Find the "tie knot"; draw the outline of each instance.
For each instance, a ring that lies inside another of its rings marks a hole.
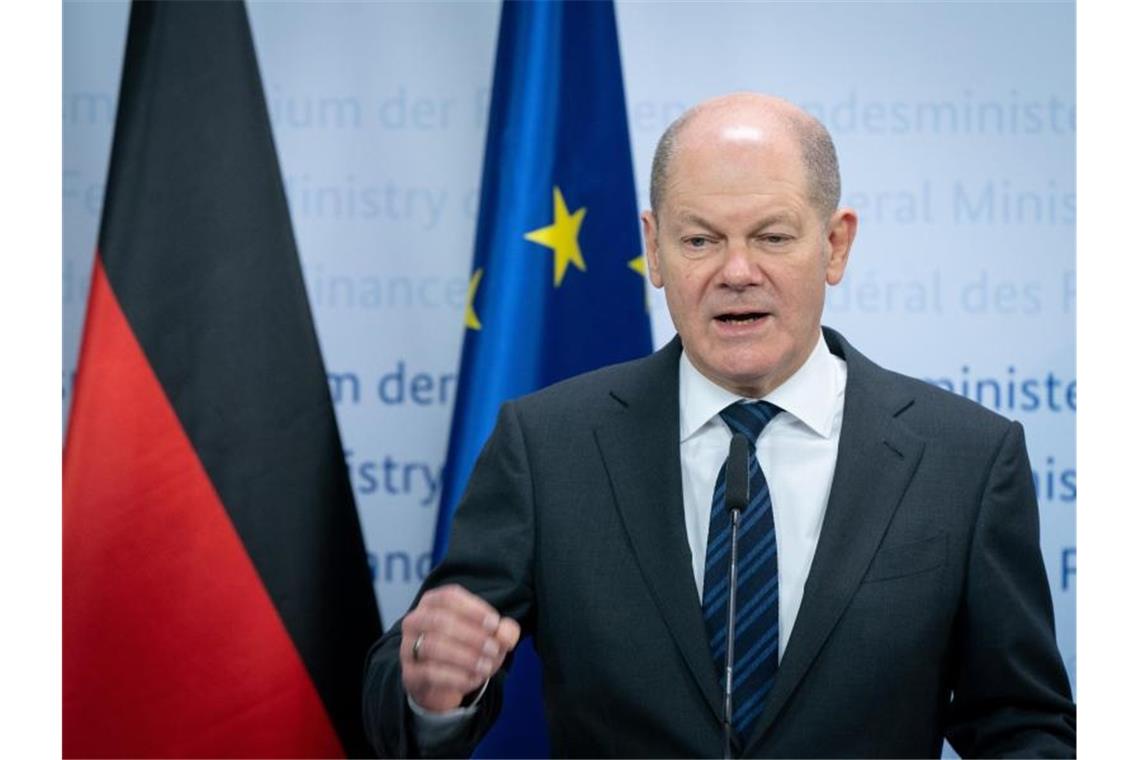
[[[765,401],[757,402],[737,402],[727,407],[719,413],[733,433],[743,433],[748,439],[750,445],[754,447],[759,436],[766,425],[778,414],[782,411],[780,407]]]

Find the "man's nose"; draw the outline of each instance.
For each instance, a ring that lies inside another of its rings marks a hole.
[[[725,251],[725,257],[722,268],[721,275],[723,282],[730,287],[741,288],[757,284],[759,277],[757,265],[746,241],[729,241]]]

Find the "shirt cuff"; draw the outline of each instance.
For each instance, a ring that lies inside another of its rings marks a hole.
[[[478,709],[478,705],[488,686],[490,679],[487,679],[469,706],[456,708],[441,712],[432,712],[421,706],[408,694],[407,701],[412,713],[417,744],[423,752],[430,753],[432,749],[445,744],[458,736],[468,725]]]

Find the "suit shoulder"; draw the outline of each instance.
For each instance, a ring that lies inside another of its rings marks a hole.
[[[1004,438],[1015,423],[978,403],[937,385],[882,367],[852,347],[841,334],[825,326],[824,333],[832,352],[847,362],[847,402],[873,404],[892,415],[921,435],[953,443],[976,443]]]
[[[943,387],[882,367],[858,351],[837,331],[825,326],[822,331],[832,353],[847,363],[847,401],[876,407],[909,425],[921,434],[934,434],[960,431],[976,442],[980,436],[1004,437],[1013,423],[1008,419],[976,402],[958,395]]]
[[[611,394],[614,389],[626,386],[648,372],[651,362],[656,358],[656,354],[593,370],[561,381],[516,399],[512,402],[523,415],[559,416],[567,413],[580,415],[599,405],[608,405],[615,402]]]
[[[932,383],[889,370],[881,369],[893,384],[914,401],[899,415],[901,419],[920,433],[930,436],[973,441],[999,439],[1005,436],[1013,422],[1000,414],[987,408],[976,402]]]

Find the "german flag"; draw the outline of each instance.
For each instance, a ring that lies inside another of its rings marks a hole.
[[[364,655],[380,632],[379,617],[323,365],[305,291],[244,3],[136,3],[131,11],[111,163],[63,464],[63,746],[65,756],[357,756],[370,754],[361,727],[360,693]]]

